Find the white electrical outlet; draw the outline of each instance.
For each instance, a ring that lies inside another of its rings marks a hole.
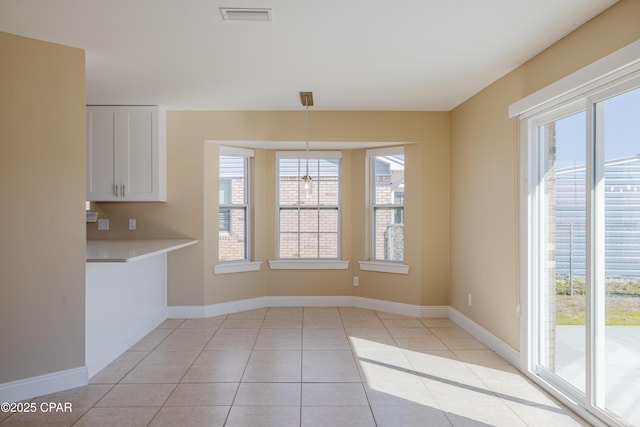
[[[522,315],[521,309],[521,305],[519,304],[517,304],[516,307],[516,315],[517,317],[521,317]]]
[[[472,306],[472,295],[470,292],[468,295],[468,305],[471,306]]]
[[[98,230],[105,231],[106,231],[110,229],[109,223],[109,219],[98,219]]]
[[[353,286],[355,287],[359,286],[359,280],[358,276],[353,276]]]
[[[128,229],[131,230],[136,230],[137,223],[135,218],[130,218],[128,221]]]

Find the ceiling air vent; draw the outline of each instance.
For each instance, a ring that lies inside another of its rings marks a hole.
[[[272,19],[272,12],[270,8],[227,8],[221,7],[220,9],[222,16],[225,21],[254,22],[270,22]]]

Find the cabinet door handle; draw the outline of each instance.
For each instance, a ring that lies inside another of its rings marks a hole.
[[[117,184],[114,183],[113,186],[113,192],[116,198],[118,195],[118,188]]]
[[[125,195],[125,186],[126,185],[122,184],[122,196],[124,199]]]

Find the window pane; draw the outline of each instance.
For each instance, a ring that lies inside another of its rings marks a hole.
[[[318,176],[320,165],[323,160],[315,159],[300,159],[300,177],[298,178],[300,193],[300,205],[307,206],[317,206],[319,202],[319,194],[318,190],[319,180],[319,176]],[[306,184],[309,186],[309,190],[305,191],[305,182],[301,179],[302,175],[307,175],[311,177],[311,182]]]
[[[219,211],[219,232],[226,232],[226,233],[230,232],[231,226],[231,218],[230,209],[226,208],[220,208]]]
[[[585,319],[586,295],[585,291],[586,217],[585,186],[586,174],[585,163],[586,149],[586,114],[581,112],[544,125],[539,130],[544,155],[543,196],[541,211],[542,226],[540,288],[540,337],[541,365],[581,391],[585,392]]]
[[[375,204],[397,204],[398,200],[404,201],[404,155],[398,155],[394,156],[382,156],[374,158],[374,184],[373,182]],[[401,197],[394,195],[398,192],[403,194]]]
[[[279,198],[281,206],[295,206],[298,204],[299,186],[299,178],[295,177],[281,177],[279,185]]]
[[[300,230],[303,232],[318,232],[318,210],[314,209],[304,209],[300,211]]]
[[[319,258],[318,245],[318,233],[300,233],[300,258]]]
[[[320,212],[320,232],[330,232],[337,233],[339,229],[339,217],[337,209],[321,209]]]
[[[395,223],[394,219],[402,212],[403,208],[374,208],[374,216],[373,220],[374,224],[374,260],[395,261],[403,261],[404,245],[404,225]]]
[[[300,177],[299,163],[297,159],[279,159],[279,186],[278,191],[279,201],[279,205],[298,205]]]
[[[604,362],[597,365],[604,373],[605,384],[595,384],[605,390],[605,410],[610,411],[635,425],[640,423],[640,413],[636,400],[624,396],[640,396],[640,155],[640,87],[596,104],[598,121],[604,140],[604,282],[598,289],[602,292],[596,295],[604,303],[604,317],[600,319],[597,326],[604,329]]]
[[[320,239],[320,258],[338,258],[338,233],[322,233],[319,235]]]
[[[239,208],[228,208],[220,209],[220,222],[221,226],[219,236],[219,261],[225,261],[247,259],[245,240],[246,242],[246,230],[245,226],[246,214],[246,210],[243,206]],[[223,221],[223,214],[225,223],[226,229],[222,229]]]
[[[299,224],[298,217],[299,217],[297,209],[280,209],[280,232],[299,232],[298,225]]]
[[[320,173],[317,186],[319,195],[319,204],[324,205],[337,206],[339,203],[339,160],[325,160],[320,163]]]
[[[279,257],[284,259],[289,258],[299,258],[298,241],[299,233],[285,233],[281,232],[279,242]]]
[[[242,157],[228,156],[220,156],[219,173],[220,193],[219,204],[246,204],[245,186],[246,166],[246,158]]]
[[[231,180],[224,178],[220,178],[219,183],[219,205],[231,204]]]

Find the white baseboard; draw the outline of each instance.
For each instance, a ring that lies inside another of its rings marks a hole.
[[[206,306],[172,306],[168,307],[168,318],[204,318],[217,316],[268,307],[298,307],[325,306],[348,306],[352,305],[352,296],[266,296],[214,304]]]
[[[422,318],[429,318],[448,317],[448,306],[421,306],[403,303],[359,297],[353,297],[352,305],[357,307],[397,314]]]
[[[266,296],[255,298],[209,305],[202,307],[168,307],[169,317],[176,318],[203,318],[268,307],[287,307],[350,306],[422,318],[449,318],[499,355],[516,368],[520,369],[520,353],[515,349],[458,311],[449,306],[422,306],[354,296]]]
[[[208,317],[206,311],[206,306],[170,306],[167,311],[168,318],[189,319],[198,318],[204,318]]]
[[[519,351],[515,349],[458,311],[451,307],[449,307],[449,313],[448,317],[457,324],[467,331],[473,336],[494,351],[509,363],[518,369],[520,369],[520,355]]]
[[[343,307],[352,306],[354,297],[350,296],[269,296],[264,298],[265,307]]]
[[[87,366],[0,384],[0,402],[14,402],[86,385],[89,378],[113,360],[113,354],[119,355],[123,353],[151,330],[156,327],[166,318],[203,318],[268,307],[289,307],[350,306],[422,318],[449,318],[491,349],[516,368],[520,367],[520,353],[490,332],[450,306],[421,306],[367,298],[352,296],[267,296],[204,306],[178,306],[168,307],[167,311],[160,314],[143,328],[133,332],[108,354],[104,354],[97,360],[87,362]]]
[[[16,402],[27,399],[86,385],[88,384],[88,375],[86,367],[80,367],[71,369],[19,380],[11,382],[0,384],[0,402]]]
[[[254,298],[221,303],[204,306],[172,306],[168,307],[169,318],[203,318],[268,307],[346,307],[350,306],[418,317],[448,317],[447,307],[422,307],[413,305],[373,299],[351,296],[266,296]],[[430,311],[432,315],[426,316],[421,315]]]
[[[205,317],[211,317],[244,311],[252,310],[267,307],[265,303],[265,297],[258,297],[254,298],[209,305],[205,307]]]
[[[449,306],[422,306],[420,310],[420,316],[418,317],[425,318],[449,318]]]

